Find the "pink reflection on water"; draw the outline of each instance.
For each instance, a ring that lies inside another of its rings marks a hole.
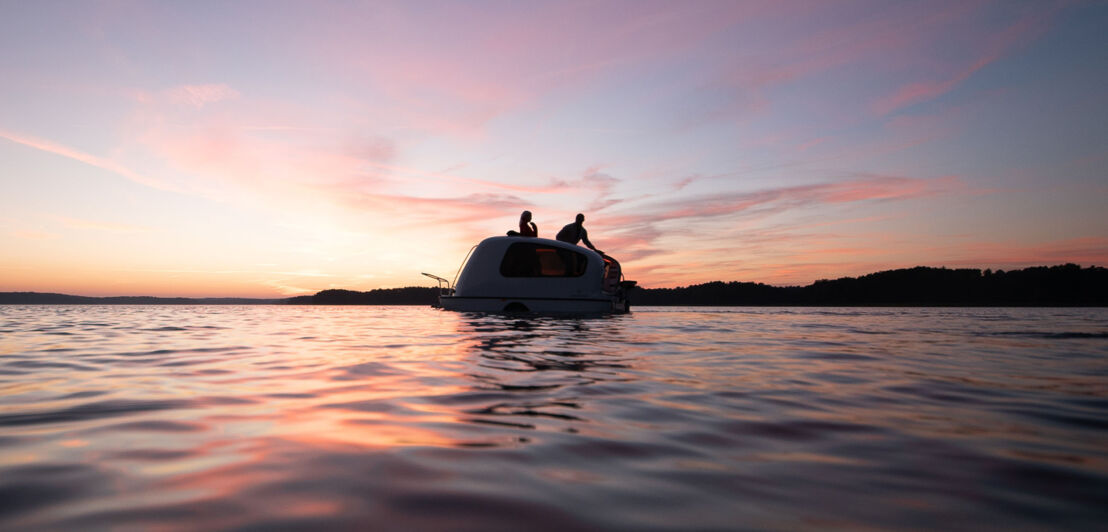
[[[1088,513],[1083,493],[1096,493],[1104,467],[1098,411],[1103,409],[1103,311],[980,309],[649,309],[630,316],[578,319],[468,315],[417,308],[99,308],[0,315],[8,331],[0,360],[0,495],[0,528],[135,528],[163,530],[235,528],[426,529],[472,523],[474,528],[602,529],[614,522],[627,527],[727,529],[742,514],[751,528],[786,528],[803,523],[832,522],[855,528],[893,528],[956,505],[974,517],[1005,521],[1007,513],[973,500],[1041,501],[1036,510],[1058,516]],[[856,509],[841,498],[859,493],[881,504]],[[953,486],[978,499],[950,496]]]

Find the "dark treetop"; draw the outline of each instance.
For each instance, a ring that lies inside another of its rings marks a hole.
[[[64,304],[68,305],[81,304],[109,305],[113,304],[126,305],[143,305],[147,304],[162,305],[245,305],[274,304],[285,303],[285,299],[224,298],[195,298],[173,297],[131,296],[99,297],[79,296],[54,293],[24,292],[0,292],[0,304]]]
[[[1108,269],[1097,267],[1082,268],[1073,264],[1051,267],[1034,267],[1006,272],[1001,271],[920,267],[879,272],[855,278],[846,277],[834,280],[820,280],[805,287],[775,287],[759,283],[716,282],[669,289],[645,289],[635,291],[632,295],[635,305],[806,305],[881,306],[885,305],[924,306],[1108,306]]]
[[[819,281],[804,287],[776,287],[760,283],[719,281],[676,288],[636,288],[629,294],[634,305],[742,306],[746,305],[907,306],[1108,306],[1108,269],[1067,264],[1048,267],[1033,267],[1014,271],[919,267],[879,272],[858,277]],[[89,297],[29,292],[0,292],[0,304],[286,304],[359,305],[430,305],[437,300],[438,289],[433,287],[405,287],[367,291],[325,290],[314,295],[279,299],[113,297]]]

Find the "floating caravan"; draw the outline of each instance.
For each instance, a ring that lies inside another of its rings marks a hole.
[[[637,282],[624,280],[620,265],[615,259],[586,248],[560,241],[533,237],[502,236],[486,238],[472,249],[454,282],[426,273],[422,274],[438,281],[440,289],[439,306],[446,310],[485,312],[593,313],[625,313],[631,309],[626,294]]]

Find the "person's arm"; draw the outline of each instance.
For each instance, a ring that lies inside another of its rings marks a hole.
[[[538,237],[537,225],[533,222],[529,222],[533,233],[535,237]]]
[[[581,227],[581,232],[580,234],[582,242],[589,248],[597,252],[598,254],[602,252],[599,250],[588,240],[587,231],[584,227]]]

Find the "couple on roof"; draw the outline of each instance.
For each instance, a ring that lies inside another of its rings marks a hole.
[[[577,213],[575,222],[564,226],[556,235],[557,240],[577,245],[581,241],[589,248],[599,253],[603,254],[603,252],[597,249],[588,239],[587,230],[582,226],[585,219],[583,214]],[[534,237],[538,237],[537,226],[532,220],[532,212],[524,210],[521,215],[519,225],[520,229],[519,236]]]

